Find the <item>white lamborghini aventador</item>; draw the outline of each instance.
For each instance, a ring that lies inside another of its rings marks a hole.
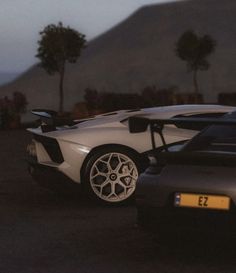
[[[175,117],[220,117],[224,114],[235,110],[234,107],[215,105],[181,105],[177,106],[170,106],[150,108],[135,110],[125,110],[99,115],[90,119],[71,122],[61,122],[54,111],[38,110],[32,112],[42,118],[42,125],[35,129],[28,129],[33,135],[32,143],[28,145],[27,149],[28,155],[29,169],[33,177],[39,180],[41,176],[36,177],[36,174],[52,172],[58,180],[58,175],[77,183],[81,183],[89,194],[99,200],[108,203],[118,203],[123,202],[130,198],[135,191],[136,183],[139,173],[143,171],[148,162],[147,154],[152,148],[152,140],[150,139],[148,129],[145,133],[129,134],[128,121],[129,117],[140,116],[164,119]],[[193,137],[196,133],[202,129],[197,125],[187,126],[183,124],[178,126],[172,125],[166,126],[164,133],[167,144],[179,142],[187,140]],[[160,138],[157,134],[155,141],[159,147],[163,144]],[[48,179],[49,184],[53,179],[51,175],[45,175],[42,179]]]

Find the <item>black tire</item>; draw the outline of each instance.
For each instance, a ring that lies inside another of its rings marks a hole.
[[[114,205],[115,204],[121,204],[126,202],[131,199],[134,193],[136,187],[136,183],[138,176],[140,172],[140,160],[138,154],[124,147],[116,146],[111,146],[103,148],[97,150],[92,154],[90,156],[86,164],[83,174],[83,183],[88,194],[91,198],[106,204]]]

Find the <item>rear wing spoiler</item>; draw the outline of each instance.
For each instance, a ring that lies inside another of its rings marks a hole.
[[[61,116],[55,111],[46,109],[35,109],[31,111],[32,114],[37,116],[40,118],[41,124],[41,128],[43,132],[46,132],[55,131],[57,126],[72,126],[78,123],[78,120],[77,122],[70,118]]]
[[[206,127],[213,125],[215,125],[236,126],[236,119],[214,118],[190,118],[182,117],[167,119],[151,119],[144,117],[139,116],[129,117],[129,129],[130,133],[140,133],[145,132],[150,126],[150,130],[152,145],[153,149],[157,148],[156,147],[155,141],[154,134],[157,133],[159,134],[162,140],[163,144],[165,150],[168,150],[167,147],[163,134],[163,130],[165,125],[176,125],[176,126],[185,124],[186,125],[197,124],[202,125]]]

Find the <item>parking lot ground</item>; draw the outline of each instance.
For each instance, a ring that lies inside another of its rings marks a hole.
[[[236,258],[235,241],[228,238],[220,238],[209,235],[203,237],[199,234],[186,234],[180,238],[173,236],[163,238],[159,235],[141,230],[135,224],[136,213],[134,204],[118,207],[110,207],[100,206],[87,200],[85,196],[81,193],[62,196],[41,188],[34,184],[27,172],[27,168],[24,158],[25,147],[30,138],[24,131],[0,131],[0,255],[0,273],[85,273],[89,272],[98,273],[123,273],[182,272],[190,273],[205,272],[236,272]]]

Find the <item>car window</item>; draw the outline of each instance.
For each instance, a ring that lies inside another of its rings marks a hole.
[[[231,152],[235,153],[236,151],[236,125],[231,126],[227,125],[213,125],[204,130],[189,142],[184,149],[190,151],[214,151]],[[227,119],[236,119],[236,112],[229,114],[228,114],[224,117]]]
[[[200,114],[182,115],[178,115],[173,118],[178,118],[182,117],[187,118],[219,118],[226,114],[227,113],[200,113]],[[195,123],[190,124],[182,123],[184,124],[178,123],[180,124],[176,125],[177,128],[193,130],[199,131],[203,130],[206,126],[205,124],[201,124],[199,123],[195,124]]]

